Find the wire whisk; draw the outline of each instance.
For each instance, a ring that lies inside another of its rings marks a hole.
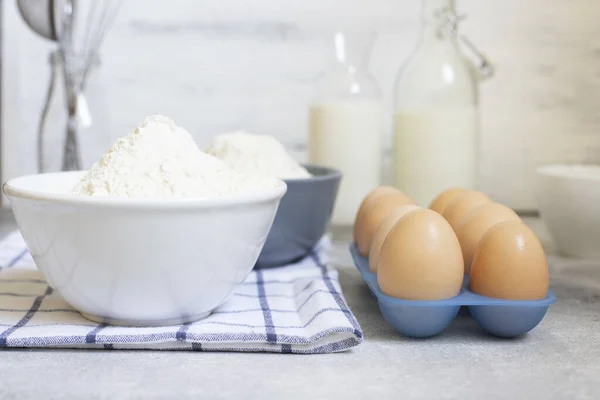
[[[62,61],[66,93],[67,111],[67,122],[62,164],[62,171],[81,170],[78,141],[78,132],[80,124],[89,125],[91,121],[89,113],[82,109],[85,105],[84,93],[89,72],[93,64],[98,58],[99,50],[107,34],[111,28],[124,0],[53,0],[58,52]],[[41,170],[44,163],[42,151],[38,150],[38,160]],[[39,147],[41,147],[42,134],[41,130]]]

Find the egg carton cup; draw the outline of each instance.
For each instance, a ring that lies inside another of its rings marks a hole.
[[[556,302],[556,297],[550,289],[545,298],[537,300],[505,300],[478,295],[469,290],[469,276],[465,275],[460,293],[456,296],[448,299],[427,301],[398,299],[384,294],[379,287],[376,274],[370,271],[368,265],[368,259],[360,255],[356,244],[351,244],[350,251],[357,268],[378,302],[382,314],[386,320],[398,332],[408,337],[421,338],[434,336],[444,331],[454,319],[462,306],[466,306],[472,316],[482,329],[494,336],[506,338],[513,338],[524,334],[535,328],[543,319],[550,305]]]

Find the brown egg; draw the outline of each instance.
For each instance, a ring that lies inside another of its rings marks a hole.
[[[511,209],[501,204],[495,203],[486,203],[471,210],[465,217],[459,225],[456,232],[462,251],[465,269],[465,274],[469,274],[474,253],[481,238],[488,229],[500,222],[511,220],[520,221],[518,215]]]
[[[472,263],[470,277],[470,289],[475,293],[490,297],[511,300],[531,300],[544,298],[547,294],[549,283],[548,266],[542,245],[532,231],[523,222],[514,220],[499,223],[488,230],[481,239]]]
[[[374,199],[372,204],[365,208],[357,217],[354,228],[354,237],[361,255],[367,257],[374,236],[385,218],[395,208],[404,205],[413,204],[412,200],[400,191],[383,194]]]
[[[462,220],[470,211],[476,207],[487,203],[491,203],[492,201],[488,196],[481,192],[472,190],[468,190],[454,198],[448,205],[443,212],[443,216],[449,223],[455,231]]]
[[[357,231],[359,226],[362,226],[362,221],[364,217],[365,210],[371,207],[380,196],[391,193],[397,193],[401,191],[391,186],[384,185],[376,188],[369,192],[362,201],[357,212],[353,229],[353,233],[354,241],[358,244],[357,238],[360,236]],[[363,245],[359,245],[359,248],[363,247]]]
[[[413,204],[409,204],[394,209],[382,222],[373,239],[369,252],[369,268],[372,272],[376,272],[377,263],[383,242],[394,225],[403,217],[414,210],[421,209],[421,207]]]
[[[457,196],[467,191],[466,189],[460,188],[451,188],[444,191],[435,198],[430,205],[429,208],[430,209],[439,213],[439,214],[443,214],[444,211],[450,202]]]
[[[357,216],[365,209],[369,208],[376,200],[380,196],[391,193],[397,193],[401,191],[396,188],[386,185],[382,185],[384,186],[379,186],[367,194],[361,203],[358,211]]]
[[[390,296],[402,299],[415,300],[437,300],[455,297],[460,291],[463,279],[463,263],[461,250],[458,240],[448,222],[440,214],[428,209],[421,209],[410,212],[398,221],[392,228],[384,241],[380,254],[377,266],[377,279],[382,292]]]

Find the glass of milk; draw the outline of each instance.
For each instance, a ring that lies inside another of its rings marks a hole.
[[[451,187],[475,188],[478,169],[479,137],[478,126],[478,72],[472,63],[461,52],[457,30],[459,18],[455,13],[455,0],[423,0],[422,28],[420,43],[401,69],[396,82],[394,95],[395,105],[393,147],[393,172],[395,185],[415,201],[418,205],[426,207],[442,191]],[[463,41],[481,60],[482,56],[465,38]],[[480,68],[489,72],[489,64],[481,63]]]
[[[334,57],[329,69],[324,73],[317,83],[314,97],[310,109],[309,120],[308,163],[328,166],[340,170],[343,175],[331,223],[338,226],[352,225],[361,201],[367,193],[379,184],[381,167],[382,99],[380,88],[375,78],[368,70],[368,63],[375,37],[374,32],[335,32],[333,39]]]

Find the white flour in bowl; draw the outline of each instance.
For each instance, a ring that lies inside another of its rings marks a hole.
[[[243,131],[217,135],[205,152],[221,160],[234,169],[261,176],[273,176],[283,179],[306,178],[312,176],[307,170],[292,158],[283,145],[272,136],[266,135],[253,134]]]
[[[201,151],[189,133],[184,129],[175,125],[171,119],[158,115],[148,117],[128,135],[116,141],[111,147],[72,190],[74,195],[89,196],[160,197],[211,197],[251,192],[283,184],[276,179],[237,171],[227,167],[222,161]]]

